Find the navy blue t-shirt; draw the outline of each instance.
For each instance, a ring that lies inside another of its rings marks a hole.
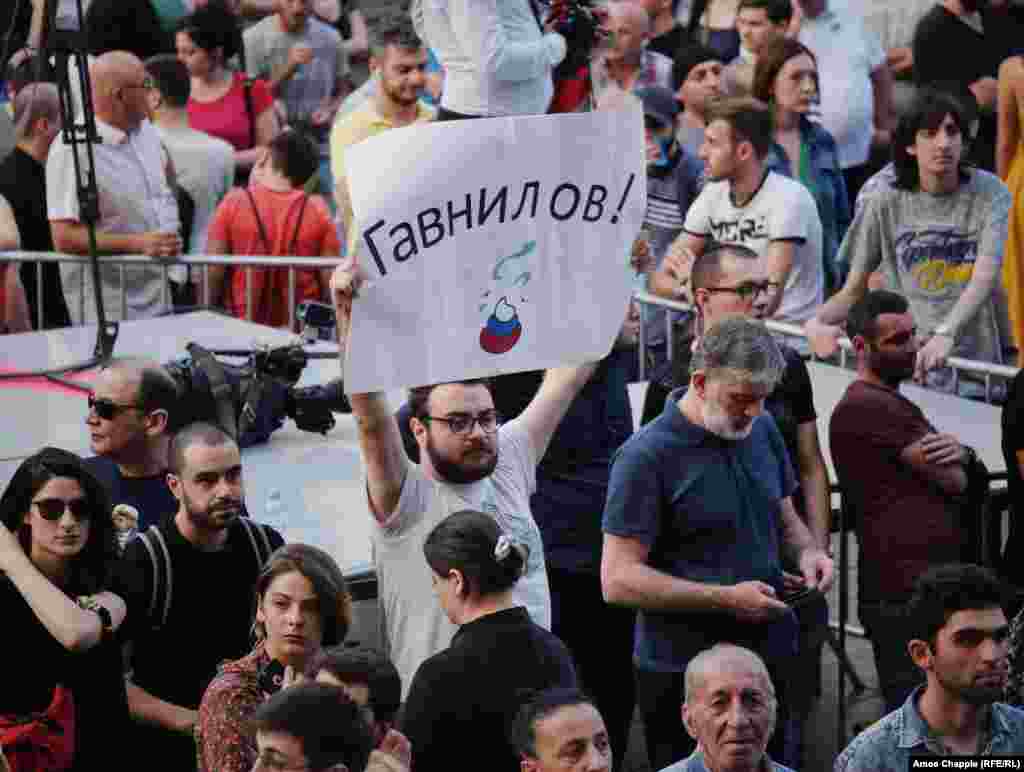
[[[111,499],[112,507],[121,504],[133,506],[139,515],[138,527],[140,531],[159,523],[166,517],[177,512],[178,503],[166,482],[166,472],[152,476],[133,478],[127,478],[122,475],[116,463],[105,457],[95,456],[85,460],[87,467],[105,487]]]
[[[793,493],[797,485],[782,436],[767,411],[755,420],[748,438],[737,441],[723,439],[690,422],[676,406],[685,389],[677,389],[668,397],[664,412],[629,439],[614,458],[603,522],[604,532],[620,537],[637,539],[650,548],[648,564],[656,570],[691,581],[727,585],[754,580],[762,581],[782,592],[782,571],[780,559],[780,501]],[[785,648],[795,624],[790,613],[773,623],[752,626],[720,613],[689,613],[642,610],[638,614],[634,653],[638,665],[644,669],[679,672],[696,653],[723,639],[778,638],[780,645],[765,642],[770,649]]]

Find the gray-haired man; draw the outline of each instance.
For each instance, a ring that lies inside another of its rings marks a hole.
[[[693,356],[689,386],[670,393],[663,413],[625,443],[614,458],[603,525],[602,585],[606,601],[639,608],[634,658],[637,669],[637,697],[643,715],[651,767],[661,769],[691,753],[695,744],[681,732],[679,706],[683,701],[685,667],[700,652],[723,640],[745,646],[761,654],[779,687],[787,683],[785,669],[795,654],[797,627],[793,613],[779,598],[783,593],[782,549],[790,550],[808,588],[827,589],[833,577],[833,563],[815,543],[790,501],[796,482],[784,442],[763,404],[783,374],[786,362],[770,334],[757,322],[737,318],[723,320],[705,333]],[[773,742],[773,756],[786,762],[779,735]],[[785,695],[780,695],[781,718],[785,716]]]

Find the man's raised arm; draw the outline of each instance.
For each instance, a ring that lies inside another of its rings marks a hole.
[[[553,435],[578,393],[589,380],[597,369],[599,362],[589,362],[577,366],[553,368],[547,371],[540,389],[520,416],[520,420],[528,433],[537,459],[543,458]]]
[[[385,394],[381,391],[361,394],[350,394],[349,399],[358,429],[361,451],[366,469],[368,493],[373,514],[381,524],[390,517],[398,505],[408,466],[397,423],[393,416]],[[340,362],[343,369],[350,322],[352,299],[358,291],[361,279],[354,261],[348,260],[336,268],[330,284],[337,317]]]

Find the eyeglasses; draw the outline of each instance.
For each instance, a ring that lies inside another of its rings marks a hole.
[[[88,500],[84,498],[65,500],[54,498],[32,501],[38,510],[41,517],[46,520],[52,522],[59,520],[66,511],[70,511],[74,519],[78,521],[91,519],[92,513]]]
[[[423,416],[421,420],[428,421],[435,421],[447,424],[450,431],[457,435],[469,435],[473,430],[474,426],[478,423],[482,431],[487,434],[495,433],[501,422],[501,416],[497,411],[489,410],[476,415],[462,414],[454,414],[447,417]]]
[[[779,284],[776,282],[766,281],[764,282],[745,282],[735,287],[709,287],[701,288],[710,293],[725,292],[736,294],[742,300],[750,300],[762,294],[773,294],[778,290]]]
[[[101,398],[97,398],[93,395],[89,395],[88,400],[88,406],[90,411],[94,411],[98,417],[104,420],[111,420],[121,411],[134,409],[141,410],[142,406],[135,404],[122,404]]]

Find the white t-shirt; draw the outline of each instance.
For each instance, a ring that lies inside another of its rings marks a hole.
[[[551,628],[551,602],[540,531],[532,517],[529,500],[536,487],[536,467],[539,460],[528,435],[520,422],[513,420],[499,429],[499,454],[496,469],[489,478],[470,484],[455,484],[427,479],[419,465],[409,465],[397,508],[386,522],[373,530],[373,550],[389,654],[401,677],[404,697],[418,668],[424,660],[448,647],[456,628],[449,620],[434,595],[430,570],[423,553],[423,545],[430,531],[447,516],[464,508],[490,513],[515,542],[528,545],[530,552],[526,571],[513,588],[514,602],[527,608],[533,621],[547,629]]]
[[[830,7],[812,20],[804,16],[798,39],[812,51],[817,59],[821,96],[820,115],[822,125],[831,133],[837,144],[841,167],[847,168],[863,164],[869,159],[874,121],[874,100],[871,73],[885,63],[885,53],[877,37],[867,30],[860,16],[840,6]]]
[[[790,241],[796,244],[793,264],[785,286],[781,303],[774,320],[801,324],[811,317],[823,301],[822,228],[815,200],[801,183],[770,171],[753,197],[743,208],[733,205],[729,181],[708,182],[689,210],[684,227],[686,232],[722,243],[743,245],[763,256],[772,241]]]
[[[97,120],[97,132],[102,141],[93,145],[100,215],[96,230],[124,234],[138,234],[151,231],[180,232],[177,202],[167,181],[163,149],[159,135],[149,121],[143,121],[139,128],[128,134]],[[101,278],[106,317],[110,320],[149,318],[165,311],[163,268],[154,264],[125,265],[123,289],[120,266],[108,263],[101,267]],[[48,220],[80,220],[72,150],[59,137],[53,142],[46,166]],[[76,325],[95,323],[96,317],[91,271],[86,263],[61,263],[60,270],[65,297],[72,323]],[[125,298],[123,315],[121,300],[122,288]]]

